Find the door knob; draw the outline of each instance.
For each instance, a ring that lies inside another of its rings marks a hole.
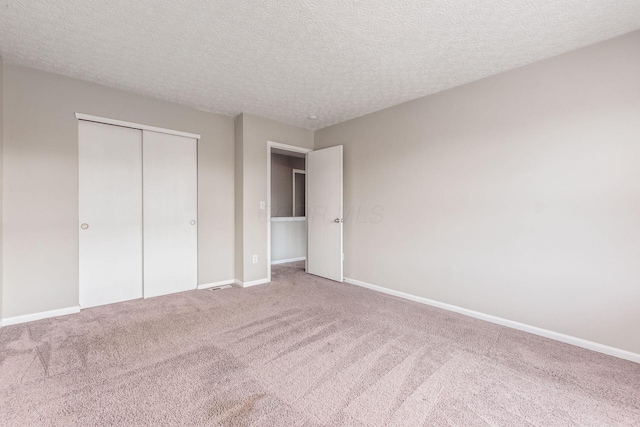
[[[80,225],[81,229],[85,230],[89,228],[89,225],[85,223],[84,223]]]
[[[196,221],[195,220],[191,220],[190,223],[191,225],[195,225],[196,223]]]
[[[339,218],[337,218],[333,221],[336,223],[340,223],[344,221],[343,220]]]

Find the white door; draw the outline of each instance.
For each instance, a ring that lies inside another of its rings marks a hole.
[[[307,153],[307,207],[308,239],[307,272],[316,275],[340,282],[343,282],[343,146],[337,146]]]
[[[142,131],[133,129],[84,121],[79,121],[79,277],[80,284],[79,291],[80,306],[84,308],[118,302],[142,297]]]
[[[197,285],[197,139],[144,130],[143,135],[143,174],[144,236],[144,298],[195,289]]]

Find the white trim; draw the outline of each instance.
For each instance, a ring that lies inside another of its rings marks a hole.
[[[271,280],[271,212],[271,186],[272,152],[272,144],[276,144],[269,141],[267,141],[267,199],[266,203],[267,217],[267,261],[268,279]]]
[[[271,281],[271,172],[272,148],[276,148],[278,149],[305,154],[305,169],[307,163],[306,154],[314,150],[292,145],[285,144],[273,141],[267,140],[267,200],[266,204],[267,218],[267,264],[268,276],[265,283]],[[235,282],[244,287],[241,282]],[[305,186],[307,183],[305,179]],[[305,192],[305,198],[306,196],[306,190]],[[305,207],[306,205],[306,199],[305,201]]]
[[[305,153],[305,154],[310,152],[314,150],[313,149],[309,149],[297,146],[285,144],[277,142],[271,141],[270,140],[266,142],[270,148],[275,148],[287,151],[295,152],[300,153]]]
[[[234,283],[244,288],[250,287],[263,284],[270,283],[272,279],[268,278],[265,278],[267,279],[261,279],[248,282],[243,282],[239,280],[234,280]]]
[[[273,217],[269,220],[272,222],[287,222],[302,221],[306,221],[306,217]]]
[[[439,308],[482,320],[519,330],[590,350],[638,363],[640,363],[640,354],[575,337],[510,320],[441,302],[390,289],[345,277],[344,282],[390,295]]]
[[[57,317],[71,314],[80,313],[80,306],[75,306],[66,308],[53,310],[18,316],[7,318],[2,319],[2,326],[14,325],[48,318]]]
[[[281,260],[271,261],[271,265],[274,265],[287,263],[301,261],[306,261],[306,257],[297,257],[299,258],[295,258],[285,259]]]
[[[228,280],[210,283],[197,285],[197,290],[208,289],[221,286],[230,285],[235,284],[235,279],[232,279]]]
[[[75,117],[79,120],[83,120],[88,121],[119,126],[156,132],[180,136],[190,138],[200,139],[201,135],[163,128],[140,124],[136,123],[90,115],[79,113],[75,113]]]

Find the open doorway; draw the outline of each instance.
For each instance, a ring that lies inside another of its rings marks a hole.
[[[272,142],[268,142],[268,226],[269,280],[271,276],[271,265],[306,261],[307,253],[306,191],[307,184],[306,175],[306,154],[312,150]]]
[[[341,145],[314,150],[268,141],[267,148],[267,229],[268,281],[271,281],[272,265],[305,261],[305,272],[336,281],[342,282],[344,278],[343,271],[344,262],[343,241],[343,149]]]

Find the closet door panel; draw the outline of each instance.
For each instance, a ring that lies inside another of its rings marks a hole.
[[[144,249],[144,298],[194,289],[197,287],[197,139],[148,131],[143,131],[143,163]]]
[[[133,129],[84,121],[79,121],[79,275],[80,286],[79,291],[80,307],[85,308],[138,298],[142,296],[142,131]]]

